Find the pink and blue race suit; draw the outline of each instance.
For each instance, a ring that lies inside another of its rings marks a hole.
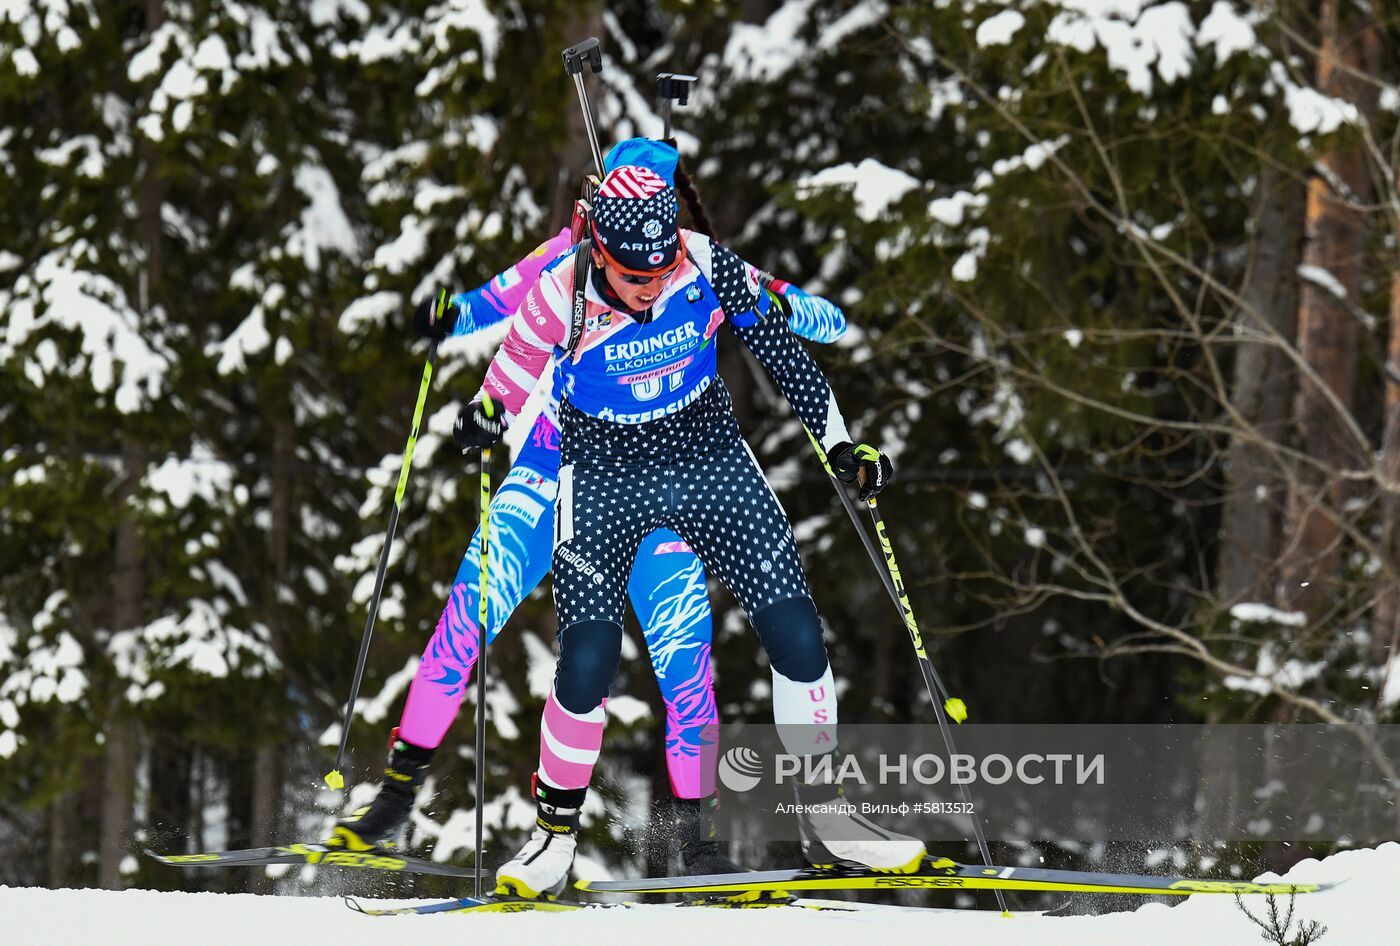
[[[642,629],[666,709],[666,758],[673,791],[679,798],[703,798],[714,793],[717,715],[710,662],[712,625],[704,569],[695,554],[675,531],[655,529],[641,540],[633,557],[626,589]],[[560,465],[557,401],[553,400],[531,425],[530,432],[493,502],[486,642],[491,643],[514,610],[550,570]],[[399,736],[416,746],[437,747],[459,710],[478,653],[478,569],[480,534],[476,533],[463,559],[437,627],[423,654],[399,726]],[[469,334],[508,319],[544,270],[565,265],[572,260],[566,229],[507,270],[474,291],[453,295],[454,335]],[[591,726],[552,699],[547,706],[545,735],[551,784],[585,781],[597,751],[577,752],[578,728]],[[780,282],[790,309],[792,330],[817,341],[835,341],[845,330],[844,314],[831,303]]]

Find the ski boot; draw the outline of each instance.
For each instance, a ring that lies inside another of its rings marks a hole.
[[[855,812],[836,784],[798,784],[796,791],[799,804],[799,822],[803,852],[809,863],[818,868],[861,867],[882,873],[905,874],[915,872],[921,867],[926,851],[923,841],[881,828]]]
[[[380,790],[371,804],[361,808],[337,822],[330,837],[324,842],[327,846],[357,851],[393,848],[407,823],[412,810],[417,790],[424,782],[434,750],[414,746],[398,738],[396,729]]]
[[[532,778],[532,793],[537,803],[537,817],[536,826],[529,840],[517,855],[497,869],[495,893],[525,898],[553,900],[564,890],[577,848],[579,816],[587,789],[556,789],[540,781],[537,775]]]
[[[677,838],[679,842],[681,865],[686,876],[697,876],[742,872],[747,870],[726,856],[719,840],[714,818],[718,808],[718,795],[705,798],[673,800]]]
[[[727,856],[720,841],[714,819],[719,805],[718,795],[697,799],[673,799],[676,831],[679,842],[682,871],[684,875],[694,877],[718,874],[743,873],[749,871]],[[714,895],[693,900],[697,905],[742,907],[779,905],[793,901],[791,895],[784,891],[754,891],[743,893]]]

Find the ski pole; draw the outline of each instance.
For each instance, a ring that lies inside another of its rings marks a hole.
[[[884,557],[886,569],[898,594],[897,601],[915,647],[941,733],[951,755],[956,755],[957,751],[948,719],[950,715],[960,723],[967,718],[966,708],[961,700],[947,696],[948,692],[926,652],[902,581],[894,552],[875,498],[871,496],[867,504]],[[991,867],[992,860],[980,817],[977,813],[966,784],[959,783],[960,794],[967,805],[976,840],[985,865]],[[995,890],[996,898],[1003,913],[1009,912],[1003,892]],[[946,697],[946,704],[940,706],[935,689]],[[840,492],[847,504],[852,502],[845,490],[841,488]]]
[[[431,344],[422,375],[410,433],[403,456],[400,473],[388,524],[385,541],[379,560],[373,591],[342,726],[342,731],[334,766],[324,777],[325,784],[334,790],[342,790],[345,783],[341,769],[364,671],[367,655],[383,587],[388,559],[395,535],[407,481],[431,378],[437,355],[438,343],[435,339]],[[447,302],[447,290],[439,290],[437,317],[442,319]]]
[[[473,875],[475,897],[482,897],[482,864],[484,852],[484,811],[486,692],[488,629],[489,553],[491,486],[491,449],[488,445],[481,450],[480,489],[480,523],[477,683],[475,802],[476,848]],[[487,395],[483,400],[483,408],[487,417],[493,416],[493,403]]]
[[[832,470],[825,452],[811,432],[807,432],[832,484],[873,562],[877,571],[899,610],[913,647],[935,714],[940,731],[950,756],[958,754],[948,717],[962,723],[967,717],[966,707],[962,700],[949,696],[947,689],[928,656],[913,612],[903,585],[902,577],[876,501],[873,496],[867,503],[883,555],[877,552],[860,521],[853,501]],[[967,805],[976,841],[985,865],[991,867],[992,860],[982,825],[966,785],[959,783],[959,789],[963,802]],[[1003,914],[1008,912],[1003,891],[995,890],[996,897]]]

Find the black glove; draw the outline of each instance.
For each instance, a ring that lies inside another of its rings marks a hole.
[[[828,460],[833,473],[842,481],[848,483],[860,483],[858,498],[864,501],[876,496],[893,481],[893,468],[889,459],[876,448],[867,444],[853,445],[849,442],[840,442],[828,452]]]
[[[500,440],[505,430],[506,425],[501,406],[492,401],[488,395],[479,400],[475,400],[464,406],[459,413],[453,428],[453,438],[463,453],[491,446]]]
[[[419,302],[415,308],[412,317],[412,324],[415,331],[420,337],[441,341],[451,334],[455,324],[456,307],[451,305],[448,290],[442,289],[437,293]]]

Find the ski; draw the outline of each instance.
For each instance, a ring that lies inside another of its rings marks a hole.
[[[367,907],[351,897],[344,898],[347,906],[364,915],[371,916],[410,915],[424,915],[444,913],[470,913],[569,912],[580,909],[591,908],[626,907],[630,904],[605,904],[568,902],[553,900],[533,899],[491,894],[486,894],[480,897],[465,897],[457,899],[413,906],[376,908]]]
[[[867,869],[811,868],[686,877],[669,877],[606,881],[577,881],[576,888],[590,892],[643,894],[856,889],[887,890],[910,889],[1013,890],[1071,893],[1109,893],[1150,895],[1229,894],[1291,894],[1317,892],[1337,885],[1330,883],[1268,883],[1107,873],[1053,869],[965,865],[946,859],[926,858],[922,870],[908,874],[878,873]]]
[[[359,868],[456,877],[473,877],[473,871],[401,854],[381,848],[360,852],[314,843],[181,855],[163,855],[148,849],[144,853],[161,863],[178,868],[255,866],[285,864],[304,864]]]
[[[505,895],[487,894],[480,897],[464,897],[459,899],[412,906],[385,908],[366,907],[352,898],[345,898],[346,904],[356,911],[368,916],[490,912],[508,913],[519,912],[568,912],[584,909],[626,909],[643,906],[653,909],[675,909],[698,908],[730,909],[798,908],[811,910],[852,912],[861,909],[860,905],[850,905],[835,901],[806,900],[790,897],[740,900],[731,898],[691,900],[674,904],[606,903],[531,899]]]
[[[915,906],[901,906],[790,897],[777,897],[761,899],[742,899],[727,898],[697,899],[671,904],[607,903],[528,899],[504,895],[488,894],[481,897],[465,897],[457,899],[403,907],[368,907],[353,898],[344,898],[347,906],[366,916],[415,915],[488,912],[503,913],[528,912],[569,912],[586,909],[629,909],[643,906],[649,909],[800,909],[824,912],[858,912],[913,911],[925,913],[959,913],[978,912],[964,909]],[[1054,911],[1016,911],[1014,916],[1038,916]]]

